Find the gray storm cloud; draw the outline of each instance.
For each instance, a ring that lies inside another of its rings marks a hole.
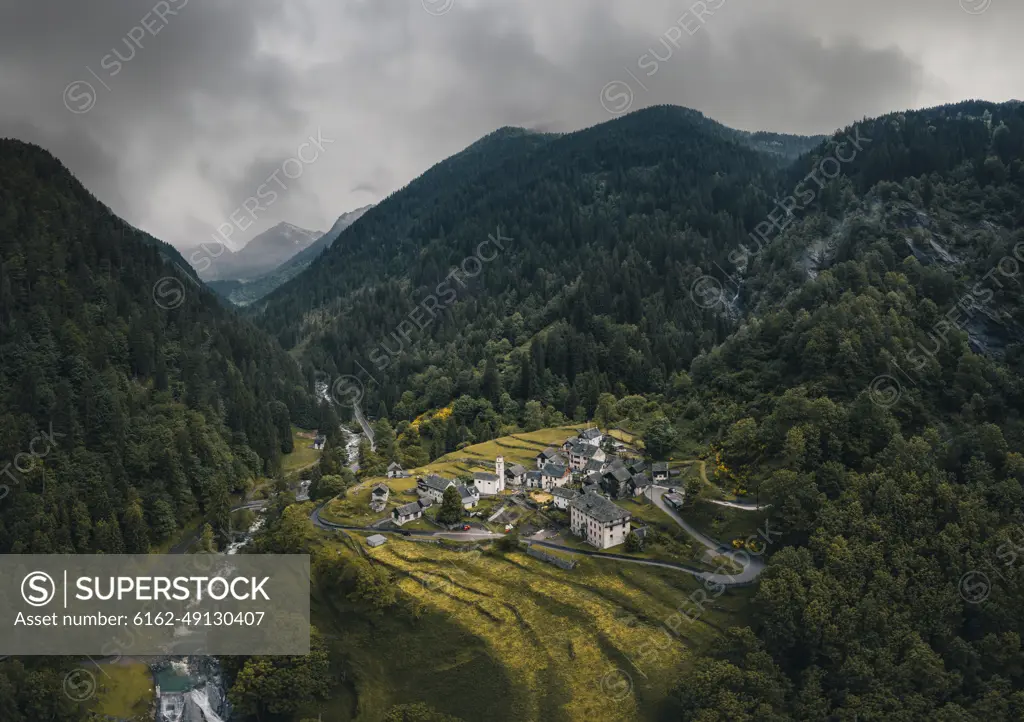
[[[58,156],[103,201],[136,226],[183,248],[202,242],[318,129],[335,140],[248,230],[247,238],[282,220],[324,231],[340,213],[380,199],[437,162],[499,126],[516,125],[548,131],[567,131],[602,122],[621,110],[671,103],[693,107],[735,128],[824,133],[869,115],[978,97],[997,101],[1024,96],[1015,72],[1024,56],[1013,30],[1024,25],[1024,3],[1001,0],[908,0],[899,4],[874,0],[724,0],[624,3],[608,0],[387,0],[169,0],[157,2],[130,0],[6,0],[0,12],[0,134],[39,143]]]

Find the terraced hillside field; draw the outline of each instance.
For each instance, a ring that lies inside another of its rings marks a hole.
[[[504,555],[478,551],[458,551],[438,545],[391,539],[381,548],[364,550],[371,561],[389,570],[406,600],[420,616],[398,611],[367,619],[354,615],[342,600],[319,600],[315,605],[318,626],[327,628],[339,654],[349,661],[352,720],[375,721],[392,704],[421,701],[464,720],[608,721],[657,720],[664,712],[665,699],[682,665],[725,627],[736,623],[749,591],[727,591],[693,622],[673,616],[698,584],[687,576],[669,571],[588,559],[569,572],[517,552]]]
[[[470,473],[479,470],[488,470],[493,471],[495,458],[499,455],[503,456],[507,464],[519,463],[530,468],[534,468],[536,455],[548,447],[558,448],[567,438],[590,426],[586,424],[569,426],[553,427],[531,432],[524,432],[473,445],[446,455],[427,465],[411,472],[415,474],[434,473],[451,476]]]
[[[505,458],[506,464],[519,463],[534,469],[536,455],[550,446],[558,447],[568,437],[573,435],[588,425],[572,425],[516,434],[470,446],[448,454],[422,467],[408,470],[409,478],[389,479],[385,477],[368,478],[348,491],[345,496],[329,503],[321,514],[328,521],[356,525],[368,525],[390,514],[393,508],[415,500],[416,477],[432,473],[451,478],[471,475],[476,471],[494,471],[495,458],[500,455]],[[387,509],[381,514],[370,513],[369,506],[371,486],[379,482],[387,483],[392,492]]]

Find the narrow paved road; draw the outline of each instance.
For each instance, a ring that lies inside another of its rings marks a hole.
[[[314,510],[310,516],[311,521],[317,528],[329,531],[339,529],[349,531],[363,531],[383,533],[389,533],[421,537],[443,538],[460,541],[486,540],[499,538],[503,535],[488,531],[474,530],[463,532],[426,531],[418,530],[398,530],[380,529],[371,526],[367,527],[346,525],[339,524],[325,520],[319,515],[324,504]]]
[[[669,515],[684,531],[706,548],[716,553],[723,553],[732,549],[706,535],[687,522],[671,507],[664,501],[663,495],[668,491],[668,487],[654,485],[646,496],[662,511]]]
[[[743,571],[736,575],[717,575],[727,577],[732,580],[734,584],[744,584],[752,582],[764,571],[764,563],[759,557],[747,552],[741,552],[723,544],[702,533],[687,522],[670,506],[663,499],[664,493],[668,491],[668,487],[652,486],[650,497],[657,507],[671,517],[680,527],[701,544],[714,553],[730,558],[739,565],[738,559],[746,558],[746,564],[743,564]]]
[[[529,545],[536,545],[590,557],[612,559],[628,563],[666,568],[683,572],[700,579],[724,586],[740,586],[752,583],[763,572],[764,566],[760,560],[744,553],[749,561],[740,573],[732,574],[706,572],[680,563],[642,559],[618,554],[580,549],[538,540],[522,540]],[[315,509],[309,517],[316,528],[328,531],[337,530],[401,534],[405,536],[423,538],[443,538],[456,541],[479,541],[500,538],[504,535],[488,531],[446,532],[411,530],[398,531],[338,524],[324,520],[320,515],[322,506]],[[714,551],[735,560],[737,552],[716,543],[679,518],[675,513],[663,507],[659,492],[656,503],[687,531],[704,544],[706,540]]]
[[[612,553],[577,549],[544,541],[532,540],[523,540],[527,544],[550,548],[561,551],[567,551],[585,556],[610,559],[648,566],[653,566],[682,571],[702,579],[720,577],[728,577],[728,575],[716,575],[681,563],[643,559]]]

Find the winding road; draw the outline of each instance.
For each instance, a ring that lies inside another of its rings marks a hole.
[[[711,552],[729,558],[739,564],[737,551],[728,546],[722,544],[698,530],[682,518],[675,509],[668,505],[664,500],[664,493],[668,491],[668,487],[653,485],[649,497],[658,508],[669,516],[687,533]],[[743,571],[736,575],[721,575],[733,580],[732,584],[747,584],[756,580],[764,570],[764,563],[760,558],[749,553],[743,553],[748,562],[743,567]],[[756,510],[752,506],[750,510]]]
[[[662,498],[668,487],[653,487],[651,498],[655,505],[669,516],[688,534],[713,553],[730,559],[743,570],[734,574],[708,572],[680,563],[642,559],[614,553],[584,550],[539,540],[523,539],[524,543],[590,557],[612,559],[628,563],[666,568],[684,572],[702,580],[724,586],[743,586],[753,583],[764,570],[765,566],[762,560],[753,554],[738,551],[719,543],[701,532],[680,517],[676,511],[667,505]],[[398,531],[338,524],[323,519],[319,513],[325,504],[314,509],[309,518],[315,527],[327,531],[339,530],[399,534],[410,537],[427,538],[441,538],[456,541],[479,541],[501,538],[505,535],[483,530],[475,530],[455,532],[409,530]],[[741,553],[746,559],[745,565],[739,558]]]

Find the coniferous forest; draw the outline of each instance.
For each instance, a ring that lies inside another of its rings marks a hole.
[[[0,269],[0,412],[6,495],[0,518],[0,549],[15,553],[143,553],[197,514],[226,514],[229,495],[243,490],[254,478],[277,470],[283,446],[292,444],[289,420],[310,422],[315,408],[296,364],[271,340],[227,310],[191,276],[177,252],[120,221],[82,187],[57,160],[38,147],[6,139],[0,143],[0,180],[4,202],[0,231],[2,262]]]
[[[864,120],[825,139],[738,133],[683,107],[658,106],[568,135],[502,128],[440,164],[371,209],[300,275],[244,311],[229,308],[201,285],[175,250],[118,220],[45,150],[16,140],[0,140],[0,466],[9,464],[0,509],[0,551],[7,553],[132,553],[156,548],[197,516],[224,525],[233,496],[278,473],[293,427],[337,426],[317,386],[347,375],[360,379],[360,405],[384,431],[380,464],[419,465],[472,443],[573,421],[612,424],[625,405],[660,447],[712,447],[772,509],[780,536],[768,549],[746,620],[681,668],[663,718],[707,722],[858,720],[1024,720],[1023,615],[1024,475],[1024,104],[970,102]],[[0,663],[0,720],[78,719],[59,693],[62,659]],[[964,597],[962,579],[987,564],[998,567],[983,605]],[[280,552],[286,513],[259,548]],[[418,425],[411,421],[437,409],[450,409]]]
[[[863,719],[1015,720],[1024,717],[1022,623],[1016,607],[1024,589],[1015,559],[1022,539],[1024,320],[1024,105],[969,102],[864,121],[822,141],[791,164],[693,112],[671,107],[654,108],[565,137],[500,131],[436,168],[369,212],[315,268],[269,297],[253,319],[290,347],[304,340],[304,358],[319,368],[358,375],[357,360],[376,378],[366,383],[367,407],[395,422],[458,399],[450,445],[493,437],[503,425],[542,425],[540,408],[578,420],[601,415],[601,394],[643,395],[683,433],[720,445],[728,467],[750,470],[750,483],[774,503],[783,536],[757,589],[750,628],[736,630],[681,677],[675,696],[676,719],[709,721]],[[510,238],[509,250],[468,281],[442,320],[407,341],[397,329],[411,308],[497,228]],[[964,576],[994,558],[1000,572],[984,605],[965,602],[958,586]],[[814,201],[789,217],[774,204],[810,188]],[[754,232],[769,217],[776,222],[769,233]],[[805,180],[818,167],[821,185]]]

